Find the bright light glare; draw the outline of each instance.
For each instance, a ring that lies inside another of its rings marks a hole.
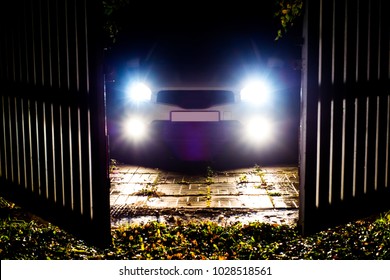
[[[125,125],[125,130],[127,135],[134,139],[138,139],[143,137],[146,133],[146,126],[144,122],[138,119],[130,119]]]
[[[149,87],[142,83],[134,83],[136,84],[132,84],[129,86],[128,93],[132,101],[138,102],[149,101],[151,100],[151,95],[152,93]]]
[[[272,131],[271,124],[269,121],[262,118],[255,118],[251,120],[247,124],[246,128],[247,134],[250,139],[258,141],[263,141],[269,139],[271,135]]]
[[[259,105],[259,104],[263,104],[268,100],[269,90],[270,90],[267,84],[263,81],[256,81],[250,83],[241,90],[241,99],[246,102],[251,102],[251,103]]]

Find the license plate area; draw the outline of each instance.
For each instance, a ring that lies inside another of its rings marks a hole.
[[[171,114],[171,121],[174,122],[216,122],[220,121],[220,112],[218,111],[172,111]]]

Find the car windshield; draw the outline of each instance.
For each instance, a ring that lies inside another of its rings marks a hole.
[[[219,81],[233,80],[245,72],[252,73],[263,68],[267,60],[265,56],[265,52],[257,41],[250,38],[214,36],[215,37],[195,36],[192,37],[166,38],[154,41],[140,59],[140,65],[143,72],[152,75],[158,73],[154,79],[162,79],[166,81],[167,76],[174,77],[182,81],[189,80],[193,81],[197,80],[201,80],[206,77],[208,80]]]
[[[182,66],[189,65],[198,65],[196,66],[213,64],[245,62],[261,62],[262,53],[255,41],[248,39],[215,37],[215,38],[194,37],[192,38],[165,40],[160,40],[155,43],[147,54],[144,61],[146,63],[153,63],[178,65]]]

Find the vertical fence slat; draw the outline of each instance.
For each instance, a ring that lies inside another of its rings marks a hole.
[[[303,53],[304,69],[302,80],[302,97],[301,166],[301,185],[300,224],[303,231],[308,232],[349,219],[367,215],[376,210],[390,207],[390,193],[388,189],[389,113],[390,88],[389,83],[389,64],[382,61],[389,61],[389,26],[385,19],[385,11],[389,6],[388,1],[380,0],[338,1],[310,0],[306,2],[305,29],[305,44]],[[316,172],[308,165],[315,164]]]
[[[1,126],[0,149],[0,178],[2,182],[0,190],[3,194],[12,194],[27,206],[49,216],[48,218],[66,227],[74,233],[99,245],[107,245],[110,239],[109,201],[106,145],[102,61],[101,34],[98,28],[100,19],[99,5],[96,1],[86,0],[25,0],[12,3],[6,16],[1,18],[0,31],[0,80],[6,89],[1,93],[0,106],[1,110],[0,119]]]

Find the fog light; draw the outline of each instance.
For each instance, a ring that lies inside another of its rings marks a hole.
[[[249,121],[246,128],[246,131],[249,138],[256,141],[263,141],[269,139],[272,131],[271,127],[271,123],[269,121],[262,118],[256,118]]]
[[[138,139],[144,137],[146,133],[146,126],[144,122],[138,119],[130,119],[125,125],[126,134],[130,137],[136,139]]]

